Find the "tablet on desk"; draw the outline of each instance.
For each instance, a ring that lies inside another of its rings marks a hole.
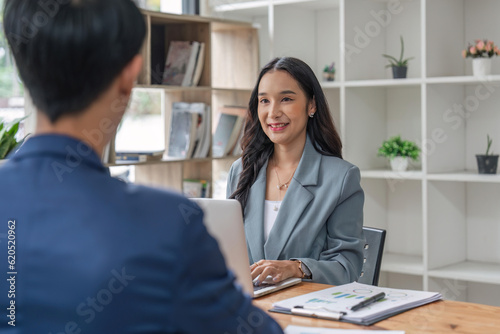
[[[255,298],[283,289],[301,282],[301,278],[290,278],[274,284],[268,284],[271,282],[265,280],[263,285],[254,287],[251,277],[247,247],[244,231],[243,219],[241,207],[240,203],[236,200],[223,200],[200,198],[191,199],[202,208],[205,215],[204,222],[210,234],[217,240],[222,253],[225,259],[227,267],[235,274],[237,282],[241,285],[244,292]]]

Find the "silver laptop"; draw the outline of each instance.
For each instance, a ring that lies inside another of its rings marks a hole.
[[[250,267],[245,236],[241,206],[239,202],[235,200],[223,200],[200,198],[191,199],[203,209],[205,215],[204,222],[210,234],[217,240],[222,253],[225,259],[227,267],[233,272],[236,277],[237,283],[240,284],[244,292],[255,298],[274,292],[301,282],[301,278],[290,278],[279,283],[273,284],[271,280],[266,279],[261,286],[254,286],[251,277]]]

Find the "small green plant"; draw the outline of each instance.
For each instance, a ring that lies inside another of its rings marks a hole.
[[[418,160],[420,149],[414,142],[400,139],[402,138],[398,135],[397,135],[383,142],[382,146],[379,148],[378,153],[379,156],[383,156],[392,159],[398,156],[404,157],[408,157],[414,160]]]
[[[323,72],[328,73],[335,73],[336,69],[335,71],[335,63],[333,62],[332,61],[331,65],[325,65]]]
[[[493,152],[489,153],[490,148],[492,143],[492,139],[489,136],[489,134],[487,134],[487,147],[486,154],[484,155],[488,156],[489,155],[493,155]]]
[[[326,81],[334,81],[335,79],[335,71],[336,73],[335,67],[335,63],[333,62],[332,61],[331,65],[327,65],[324,67],[323,74],[323,79]]]
[[[400,36],[401,44],[401,54],[399,60],[392,56],[385,54],[381,55],[386,58],[387,58],[390,63],[389,65],[386,65],[386,68],[393,67],[407,67],[408,63],[408,61],[414,58],[415,57],[412,57],[404,59],[404,43],[403,38],[404,37]]]
[[[15,137],[19,129],[20,122],[26,118],[27,116],[13,121],[10,126],[4,122],[0,120],[0,159],[4,159],[20,142],[24,141],[25,138],[19,142],[17,141]]]

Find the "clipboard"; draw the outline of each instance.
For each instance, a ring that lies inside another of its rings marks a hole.
[[[348,284],[341,285],[317,291],[276,302],[269,311],[279,313],[331,320],[368,326],[393,316],[423,305],[442,299],[441,293],[421,291],[386,288],[353,282]],[[356,311],[351,309],[360,302],[381,293],[385,293],[386,297],[367,306]]]
[[[369,320],[362,320],[358,321],[343,319],[341,315],[335,320],[336,314],[332,316],[328,317],[323,317],[323,312],[305,312],[301,314],[296,312],[292,314],[291,310],[282,309],[273,307],[268,311],[272,312],[291,315],[295,315],[312,318],[322,319],[327,320],[331,320],[365,326],[370,326],[378,322],[407,311],[408,310],[401,310],[388,313],[381,317],[375,319]]]

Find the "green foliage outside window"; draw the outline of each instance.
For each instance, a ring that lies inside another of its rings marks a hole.
[[[3,26],[3,14],[4,0],[0,0],[0,22],[1,26],[0,33],[0,99],[5,98],[24,96],[23,86],[18,76],[13,57],[8,47],[8,43],[4,35]],[[1,103],[0,107],[2,107]]]

